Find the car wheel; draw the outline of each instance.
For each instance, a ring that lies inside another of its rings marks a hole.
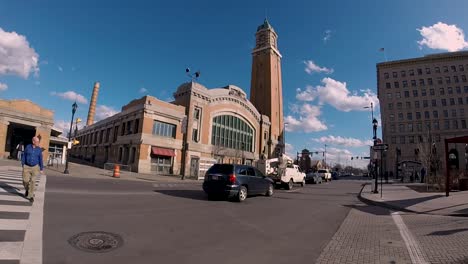
[[[267,191],[265,195],[268,196],[272,196],[274,192],[274,188],[273,184],[270,183]]]
[[[293,188],[293,184],[294,184],[292,179],[290,179],[290,180],[287,185],[287,187],[286,185],[287,190],[291,190]]]
[[[237,201],[239,202],[243,202],[247,197],[248,191],[246,187],[245,186],[241,186],[239,192],[238,191]]]
[[[303,181],[301,183],[301,187],[304,187],[306,184],[306,182],[304,178]]]

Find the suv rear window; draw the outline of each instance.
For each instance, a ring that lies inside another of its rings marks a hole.
[[[327,173],[327,171],[325,170],[318,170],[318,173]]]
[[[233,165],[227,164],[215,164],[206,172],[209,174],[229,174],[233,173]]]

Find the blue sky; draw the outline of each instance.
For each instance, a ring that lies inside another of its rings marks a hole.
[[[242,88],[249,94],[250,87],[251,53],[255,40],[254,33],[266,16],[279,35],[278,44],[282,56],[284,107],[288,130],[286,140],[290,145],[287,153],[293,153],[306,147],[311,150],[321,150],[326,142],[330,161],[352,164],[349,157],[368,155],[367,144],[372,135],[370,112],[362,108],[373,100],[376,105],[375,114],[380,115],[376,96],[376,63],[384,61],[384,53],[377,51],[384,46],[388,60],[418,57],[427,54],[465,49],[468,45],[461,33],[468,28],[468,19],[464,13],[468,8],[468,2],[462,1],[381,1],[234,1],[227,3],[220,1],[43,1],[7,0],[0,2],[0,97],[8,99],[25,98],[55,111],[56,126],[63,127],[70,121],[72,100],[79,98],[77,116],[85,120],[94,81],[100,81],[101,88],[98,100],[100,118],[117,110],[133,99],[148,94],[170,101],[173,92],[180,84],[188,80],[184,71],[186,67],[201,71],[200,83],[210,88],[233,84]]]

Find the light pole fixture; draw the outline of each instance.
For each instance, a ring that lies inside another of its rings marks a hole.
[[[72,115],[68,137],[67,155],[67,157],[65,167],[64,174],[69,174],[68,165],[70,154],[70,150],[69,145],[70,146],[73,123],[75,113],[78,107],[77,103],[75,101],[72,106]]]
[[[377,132],[378,122],[374,117],[372,122],[373,126],[373,131],[374,147],[377,143]],[[377,174],[378,170],[377,168],[378,164],[376,160],[375,165],[375,182],[374,189],[373,193],[378,193],[378,179]]]
[[[371,119],[373,120],[374,119],[373,114],[373,101],[372,103],[371,101],[370,106],[365,106],[364,109],[369,109],[370,107],[371,111]]]
[[[372,122],[373,126],[373,134],[374,144],[375,144],[377,137],[377,132],[378,122],[374,117]]]

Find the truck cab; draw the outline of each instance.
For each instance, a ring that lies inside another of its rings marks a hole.
[[[305,184],[305,173],[303,173],[297,165],[293,164],[293,160],[285,155],[282,159],[275,158],[266,160],[259,160],[256,167],[263,173],[271,178],[274,182],[276,187],[284,187],[288,190],[292,189],[294,184],[300,183],[303,187]]]

